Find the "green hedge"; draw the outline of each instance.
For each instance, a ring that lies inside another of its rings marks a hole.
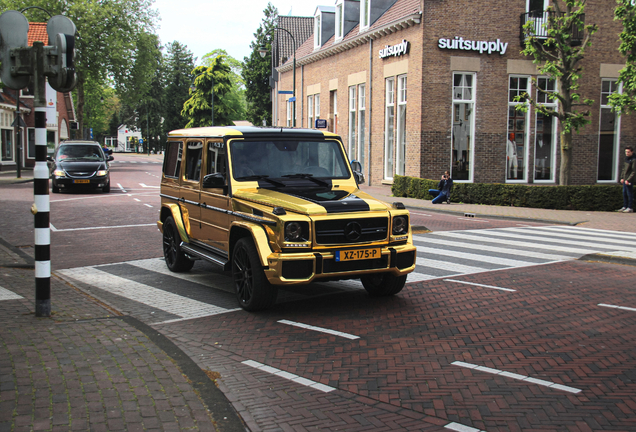
[[[451,194],[451,201],[472,204],[525,207],[565,210],[600,211],[614,211],[623,206],[622,187],[618,185],[568,186],[547,186],[512,184],[487,184],[459,183],[455,182]],[[401,176],[395,176],[393,181],[392,192],[394,196],[422,199],[433,199],[427,190],[436,188],[440,180],[433,180]]]

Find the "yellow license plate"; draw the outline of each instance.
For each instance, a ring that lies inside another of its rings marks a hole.
[[[76,179],[75,178],[74,183],[80,183],[85,184],[90,183],[90,180],[86,179]]]
[[[381,254],[380,248],[374,248],[370,249],[360,249],[341,251],[335,251],[335,260],[338,262],[344,261],[359,260],[369,259],[380,258]]]

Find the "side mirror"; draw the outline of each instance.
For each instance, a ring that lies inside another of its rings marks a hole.
[[[225,176],[221,173],[215,173],[204,176],[202,186],[204,188],[220,188],[225,186]]]
[[[364,174],[362,172],[362,166],[360,162],[355,160],[354,160],[352,161],[351,162],[351,167],[355,178],[357,183],[360,184],[364,184],[365,182]]]
[[[47,156],[47,161],[53,162],[54,160],[51,156]]]
[[[107,160],[109,161],[113,161],[114,159],[115,158],[111,155],[109,155]]]

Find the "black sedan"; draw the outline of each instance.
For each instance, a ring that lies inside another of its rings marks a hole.
[[[90,141],[63,141],[59,146],[53,158],[49,158],[51,169],[52,192],[57,193],[61,190],[80,188],[100,189],[107,194],[110,190],[110,175],[108,162],[114,160],[113,156],[105,155],[99,143]]]

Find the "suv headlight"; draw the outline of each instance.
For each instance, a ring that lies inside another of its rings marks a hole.
[[[396,216],[393,218],[392,231],[392,235],[403,235],[408,233],[409,226],[408,221],[408,216]]]
[[[108,170],[100,170],[97,172],[97,176],[106,176],[108,174]]]
[[[309,227],[307,222],[287,222],[285,225],[285,241],[290,241],[294,242],[301,241],[307,241],[309,234]]]
[[[55,171],[54,169],[53,175],[59,177],[65,177],[66,175],[64,171],[65,170],[56,169]]]

